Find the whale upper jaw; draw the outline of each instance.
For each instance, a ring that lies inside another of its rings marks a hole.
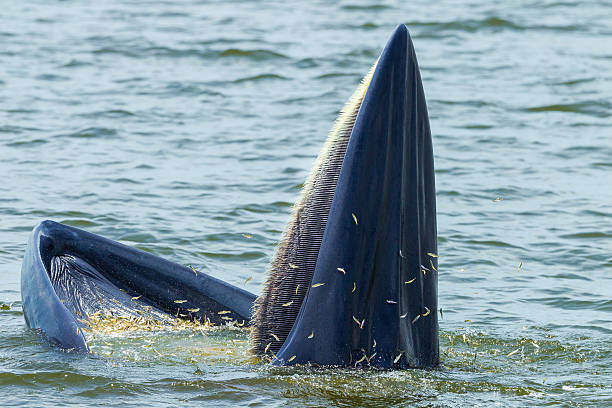
[[[437,248],[435,188],[432,143],[425,99],[414,48],[406,27],[399,25],[387,44],[371,76],[366,78],[345,109],[317,162],[275,256],[264,293],[257,301],[252,338],[256,352],[271,355],[274,365],[308,364],[327,366],[365,365],[380,368],[431,367],[439,363],[437,305]]]

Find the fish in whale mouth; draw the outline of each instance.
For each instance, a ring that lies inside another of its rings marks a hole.
[[[79,229],[45,220],[32,231],[22,266],[22,292],[24,316],[29,327],[41,329],[46,338],[62,347],[88,351],[88,344],[82,332],[82,315],[92,315],[104,307],[136,316],[138,304],[159,316],[170,315],[223,324],[222,318],[251,324],[251,350],[278,365],[309,364],[324,366],[368,366],[380,368],[426,367],[438,364],[437,277],[437,250],[435,193],[432,143],[424,94],[414,48],[405,25],[398,26],[378,60],[342,110],[310,174],[270,266],[263,292],[259,297],[197,271]]]

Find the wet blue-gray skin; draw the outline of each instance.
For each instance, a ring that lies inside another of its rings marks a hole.
[[[437,279],[437,243],[434,175],[432,144],[425,100],[415,53],[407,30],[402,24],[396,30],[382,53],[355,122],[342,167],[310,288],[291,332],[277,356],[278,363],[313,363],[325,365],[346,365],[357,362],[385,368],[423,367],[438,364]],[[343,268],[347,274],[338,273],[337,267]]]
[[[414,49],[406,27],[401,24],[393,34],[380,57],[355,121],[338,179],[310,286],[288,336],[272,362],[281,365],[308,364],[326,366],[367,366],[379,368],[427,367],[438,364],[437,277],[437,241],[433,151],[426,104]],[[137,306],[149,305],[154,313],[175,315],[190,309],[198,311],[187,316],[223,324],[219,311],[229,310],[231,320],[249,323],[255,295],[205,274],[150,254],[84,231],[50,221],[43,221],[31,233],[22,267],[22,291],[24,314],[28,326],[41,330],[47,339],[63,348],[87,351],[88,347],[82,329],[86,327],[81,318],[102,309],[113,309],[130,314]]]
[[[99,310],[118,310],[119,314],[139,316],[135,311],[144,305],[153,306],[152,313],[160,315],[165,313],[174,316],[179,312],[188,313],[190,318],[209,319],[212,323],[223,324],[221,317],[227,317],[240,323],[249,321],[255,295],[215,278],[148,253],[82,230],[51,221],[44,221],[35,227],[29,239],[22,267],[21,288],[25,321],[29,327],[41,330],[46,339],[62,348],[89,351],[82,329],[88,327],[82,320]],[[230,314],[218,315],[223,310],[231,310]],[[191,313],[186,309],[199,309],[198,313]],[[183,303],[175,303],[176,300],[188,300]],[[140,296],[137,301],[131,299]]]

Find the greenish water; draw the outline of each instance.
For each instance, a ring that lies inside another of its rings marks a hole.
[[[169,2],[124,1],[86,2],[4,2],[0,14],[0,261],[0,398],[2,406],[239,406],[612,406],[612,141],[612,2],[529,1],[356,2],[214,2],[187,0]],[[24,326],[19,290],[20,264],[29,231],[44,218],[80,227],[212,274],[259,294],[267,265],[305,177],[338,112],[376,58],[397,23],[405,23],[411,32],[421,67],[434,138],[438,190],[442,366],[437,370],[394,372],[273,368],[259,363],[247,353],[246,332],[222,327],[208,334],[168,333],[95,337],[96,355],[86,356],[54,350]]]

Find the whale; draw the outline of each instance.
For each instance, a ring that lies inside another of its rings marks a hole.
[[[251,351],[273,365],[287,366],[300,365],[327,367],[367,367],[383,369],[425,368],[439,365],[438,320],[438,267],[435,181],[433,147],[425,96],[413,42],[405,25],[397,26],[379,57],[342,110],[310,172],[267,270],[267,279],[259,296],[205,273],[81,229],[45,219],[34,228],[27,242],[21,270],[21,291],[25,325],[40,332],[45,340],[67,351],[90,352],[85,332],[88,317],[105,311],[117,316],[139,316],[145,309],[155,319],[175,318],[215,325],[233,324],[249,327]]]

